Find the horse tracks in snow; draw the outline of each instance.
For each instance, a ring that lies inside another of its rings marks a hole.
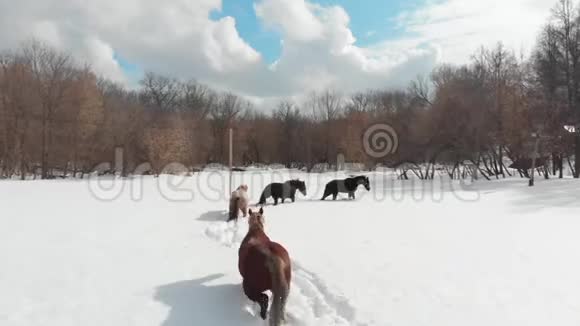
[[[351,305],[348,299],[335,293],[315,274],[302,267],[294,258],[291,263],[293,271],[290,294],[287,305],[287,326],[324,326],[329,325],[343,326],[356,325],[360,326],[368,325],[357,321],[355,308]],[[246,223],[220,222],[210,222],[205,231],[206,236],[224,246],[237,250],[248,230]],[[246,310],[252,315],[257,316],[257,306],[248,300],[248,306]]]

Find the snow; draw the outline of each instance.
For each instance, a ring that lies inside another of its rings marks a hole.
[[[263,187],[270,182],[299,177],[307,182],[308,196],[299,195],[296,203],[265,207],[267,234],[287,248],[293,260],[293,280],[287,309],[289,326],[302,325],[443,325],[580,325],[580,185],[577,180],[537,180],[537,187],[529,188],[526,180],[513,178],[467,184],[446,181],[396,181],[390,173],[370,173],[371,193],[359,188],[356,201],[346,201],[346,194],[337,201],[318,201],[328,180],[345,177],[344,173],[309,174],[291,170],[235,172],[235,184],[248,183],[251,202],[256,203]],[[0,225],[0,326],[59,325],[179,326],[266,325],[256,316],[257,309],[243,294],[237,269],[237,248],[247,229],[245,220],[227,223],[227,175],[218,170],[199,173],[191,177],[162,176],[155,178],[31,181],[0,181],[1,210]]]

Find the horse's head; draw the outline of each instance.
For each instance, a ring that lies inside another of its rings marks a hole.
[[[369,190],[370,192],[370,183],[369,178],[365,176],[361,176],[359,180],[359,184],[362,184],[368,192]]]
[[[292,181],[292,185],[297,189],[305,196],[307,195],[307,192],[305,182],[301,181],[298,179]]]
[[[244,185],[240,185],[238,188],[238,190],[242,190],[243,191],[248,192],[248,185],[242,184]]]
[[[265,219],[263,213],[264,213],[263,208],[259,208],[261,209],[257,212],[252,211],[252,209],[249,210],[249,217],[248,221],[250,229],[258,227],[258,228],[263,229],[264,229]]]

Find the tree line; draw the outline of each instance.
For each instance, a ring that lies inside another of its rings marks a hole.
[[[440,65],[428,76],[415,78],[405,90],[379,89],[343,94],[330,90],[314,92],[302,104],[284,100],[268,112],[257,110],[244,98],[231,93],[217,91],[194,80],[184,81],[151,72],[146,73],[136,91],[97,76],[88,66],[80,65],[69,55],[36,41],[25,42],[20,48],[0,54],[0,177],[33,175],[40,178],[51,178],[57,175],[82,176],[104,162],[114,162],[116,149],[123,149],[122,174],[129,175],[144,162],[151,164],[145,172],[160,173],[168,164],[177,162],[192,170],[211,163],[228,163],[228,129],[235,129],[235,165],[278,163],[290,167],[311,169],[318,164],[335,164],[339,153],[348,161],[362,163],[369,167],[381,164],[400,169],[402,178],[412,173],[423,179],[434,178],[436,168],[443,166],[450,177],[455,178],[463,168],[489,179],[503,177],[510,173],[510,166],[526,177],[530,173],[530,159],[538,152],[537,165],[543,167],[546,178],[551,173],[561,175],[565,165],[578,177],[580,168],[580,134],[577,126],[580,119],[580,9],[570,0],[560,0],[538,38],[537,44],[530,56],[518,54],[499,43],[493,48],[482,48],[473,55],[469,65]],[[399,144],[397,152],[384,158],[374,158],[365,153],[362,136],[367,128],[378,123],[387,123],[397,131]]]

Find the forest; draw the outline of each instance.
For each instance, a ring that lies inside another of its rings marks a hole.
[[[345,161],[361,163],[370,169],[379,165],[401,169],[401,177],[407,178],[412,173],[422,179],[434,178],[436,167],[446,171],[451,178],[461,177],[461,171],[466,169],[488,179],[503,177],[514,172],[529,176],[533,156],[547,179],[551,175],[562,177],[564,168],[578,178],[580,169],[580,133],[580,8],[570,0],[561,0],[544,26],[531,53],[520,53],[501,44],[475,51],[469,63],[464,65],[441,64],[427,76],[409,76],[410,83],[405,89],[373,89],[348,95],[331,89],[313,92],[303,101],[281,100],[276,107],[260,111],[242,96],[216,90],[195,80],[183,81],[155,72],[147,72],[134,90],[96,75],[89,66],[80,63],[68,54],[35,40],[25,41],[19,48],[0,53],[0,178],[30,177],[46,179],[62,176],[82,177],[104,162],[113,162],[120,148],[123,153],[122,175],[163,172],[168,164],[178,163],[192,171],[213,163],[228,164],[228,129],[233,128],[235,135],[234,164],[240,167],[255,164],[276,164],[309,170],[320,164],[334,165],[338,156],[343,154]],[[397,152],[384,158],[373,158],[365,153],[361,138],[367,128],[378,123],[388,124],[396,130],[399,144]],[[146,162],[150,164],[147,170],[137,168]]]

